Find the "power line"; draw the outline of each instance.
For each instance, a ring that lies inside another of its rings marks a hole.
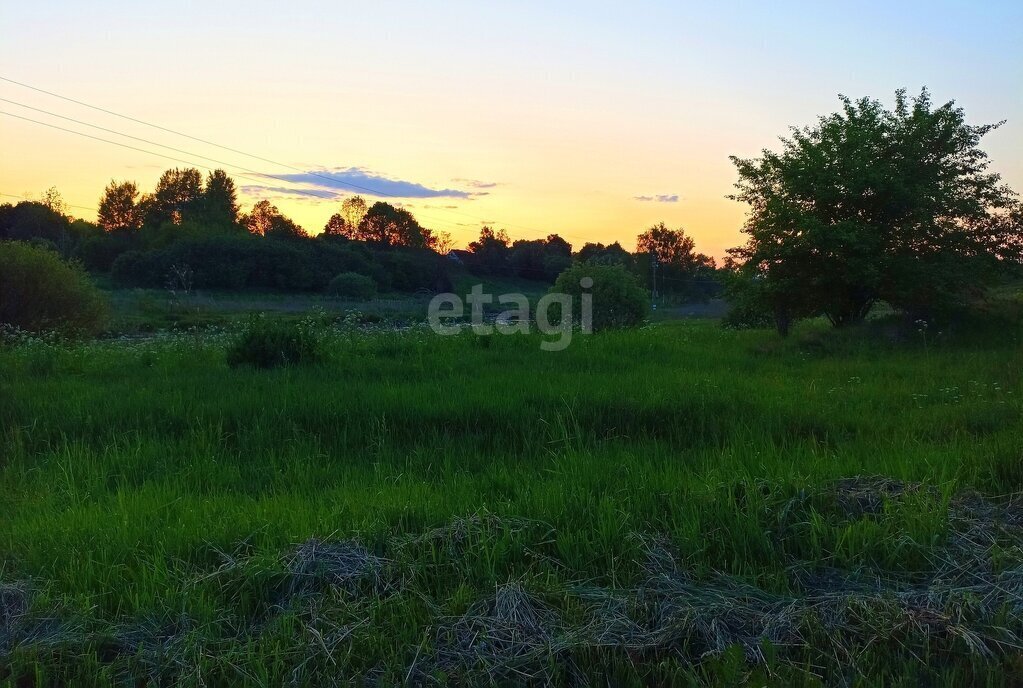
[[[175,152],[209,161],[219,165],[233,168],[269,179],[273,179],[282,183],[298,185],[302,183],[287,178],[263,172],[196,153],[118,131],[15,101],[0,97],[0,101],[38,112],[64,120],[126,138],[167,149]],[[289,190],[332,201],[338,200],[328,191],[324,191],[327,195],[319,195],[315,190],[297,188]],[[2,114],[23,119],[27,121],[46,126],[55,126],[50,124],[4,112],[0,112]],[[90,138],[115,145],[124,145],[114,141],[90,136]],[[443,223],[451,222],[422,214],[421,217]],[[175,161],[193,165],[197,163],[166,156],[162,156]],[[74,133],[89,136],[83,133],[60,127],[54,127],[70,133]],[[155,155],[162,154],[133,147],[129,148]],[[208,166],[197,165],[206,169],[211,170]]]
[[[277,161],[224,145],[126,115],[12,79],[0,75],[0,80],[107,114],[231,152],[326,180],[332,183],[358,190],[377,196],[396,198],[404,197],[363,186],[288,164]],[[447,211],[485,224],[481,218],[454,210]],[[501,223],[508,227],[515,227],[532,232],[543,232],[539,229],[505,223]],[[565,234],[565,236],[583,241],[590,241],[586,238]],[[160,144],[153,144],[170,149],[171,147]],[[198,156],[207,159],[212,159],[205,156]]]
[[[333,184],[358,190],[380,197],[399,198],[404,197],[339,179],[334,177],[264,157],[114,111],[0,75],[0,80],[87,108],[250,158],[282,167],[328,181]],[[103,127],[4,98],[0,98],[1,101],[127,138],[210,161],[284,183],[297,185],[303,183],[272,174],[260,172],[234,163],[229,163],[205,156]],[[209,166],[201,165],[162,154],[141,149],[50,124],[8,113],[0,113],[89,138],[211,170]],[[443,212],[471,219],[482,224],[492,224],[523,229],[533,233],[548,234],[553,233],[526,226],[507,223],[488,223],[484,219],[453,209],[439,209]],[[445,220],[433,216],[416,213],[419,217],[448,225],[452,231],[471,231],[449,219]],[[339,200],[332,195],[325,196],[308,189],[295,188],[288,190],[334,202]],[[593,238],[559,232],[558,235],[590,244]],[[244,174],[236,173],[242,177],[253,179]]]
[[[144,149],[74,130],[4,111],[0,111],[0,115],[12,117],[33,123],[109,144],[164,158],[184,164],[202,168],[212,172],[214,168],[191,161]],[[326,200],[336,200],[331,197],[322,196],[310,190],[296,188],[292,190]],[[246,174],[236,173],[240,177],[261,181],[255,177]]]
[[[0,193],[0,196],[15,198],[32,202],[39,202],[28,196],[4,193]],[[68,207],[96,212],[97,208],[64,203]]]
[[[242,170],[258,176],[289,184],[301,184],[292,180],[213,158],[107,128],[80,120],[4,98],[0,100],[14,105],[123,137],[156,146],[187,155],[194,156],[224,166]],[[122,147],[211,171],[213,168],[196,162],[140,148],[38,120],[0,110],[0,114],[92,139],[101,142]],[[286,191],[298,193],[333,202],[338,200],[328,191],[318,192],[312,189],[294,188]],[[418,213],[418,217],[451,226],[452,221]],[[265,181],[247,174],[235,172],[237,176],[256,181]],[[451,228],[457,231],[465,228],[455,226]]]

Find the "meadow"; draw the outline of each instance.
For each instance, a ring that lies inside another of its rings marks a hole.
[[[538,336],[437,336],[421,326],[396,329],[320,314],[327,356],[319,365],[261,370],[226,365],[231,326],[78,343],[21,338],[0,348],[0,685],[665,685],[829,685],[1010,684],[1023,679],[1023,507],[1013,496],[1023,482],[1023,351],[1019,323],[989,327],[831,330],[810,321],[784,341],[772,332],[726,330],[714,321],[681,320],[576,338],[565,352],[540,352]]]

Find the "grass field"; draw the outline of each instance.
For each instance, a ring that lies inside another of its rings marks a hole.
[[[832,332],[810,322],[784,342],[769,332],[727,331],[710,321],[680,321],[584,337],[560,353],[541,353],[537,337],[436,336],[429,332],[331,328],[323,365],[262,371],[225,365],[226,332],[182,333],[138,340],[56,344],[29,340],[0,349],[0,683],[10,685],[485,685],[844,684],[1012,684],[1023,679],[1023,507],[1009,496],[1023,485],[1023,350],[1018,326],[953,337],[922,331],[897,340],[880,332]]]

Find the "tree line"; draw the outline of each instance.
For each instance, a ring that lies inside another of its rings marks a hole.
[[[454,249],[450,235],[423,227],[410,210],[384,202],[369,203],[359,195],[346,197],[318,235],[311,235],[267,200],[260,200],[247,212],[242,212],[235,183],[224,170],[213,170],[205,176],[195,168],[165,170],[152,192],[142,193],[133,181],[111,181],[100,198],[96,224],[70,218],[54,189],[42,201],[0,205],[0,238],[34,240],[51,246],[67,257],[78,259],[90,272],[107,274],[120,286],[160,288],[269,289],[291,291],[320,291],[358,283],[360,293],[450,290],[452,274],[463,271],[482,277],[513,277],[549,285],[576,260],[620,265],[652,290],[649,254],[658,253],[660,269],[658,292],[680,301],[706,297],[720,291],[713,260],[696,252],[693,240],[681,229],[673,230],[660,223],[639,236],[635,254],[616,244],[587,243],[576,253],[569,242],[555,233],[541,239],[510,239],[505,231],[483,225],[477,238],[463,250]]]

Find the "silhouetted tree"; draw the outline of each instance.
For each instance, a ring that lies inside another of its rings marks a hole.
[[[70,253],[72,241],[69,232],[69,222],[67,217],[40,202],[23,201],[15,205],[5,204],[0,207],[0,239],[5,239],[46,242],[66,256]]]
[[[55,213],[68,218],[68,206],[60,192],[56,187],[51,187],[44,192],[40,202]]]
[[[348,227],[354,229],[359,227],[367,213],[367,204],[363,197],[358,195],[354,195],[344,199],[341,206],[340,215]]]
[[[401,246],[417,248],[429,248],[433,246],[434,239],[431,231],[421,226],[410,211],[384,202],[376,202],[366,213],[358,227],[355,238],[387,246]]]
[[[551,234],[546,239],[528,240],[516,240],[512,245],[508,255],[508,262],[514,272],[520,276],[528,279],[552,281],[572,263],[571,245],[557,234]]]
[[[455,246],[454,241],[450,233],[445,231],[439,231],[435,233],[435,240],[432,249],[441,255],[446,255],[453,250]]]
[[[143,219],[142,210],[138,204],[139,192],[135,183],[127,181],[120,183],[112,180],[105,189],[100,201],[98,211],[98,224],[106,231],[127,230],[134,231],[141,228]]]
[[[662,221],[637,237],[637,251],[632,267],[642,283],[652,290],[656,287],[656,295],[678,301],[704,300],[720,291],[721,286],[717,278],[714,259],[695,250],[695,241],[685,233],[684,229],[671,230]],[[657,284],[653,284],[652,260],[657,260]]]
[[[355,233],[340,213],[334,213],[329,219],[324,227],[323,234],[329,237],[340,237],[352,239]]]
[[[292,220],[281,214],[277,207],[265,199],[258,202],[248,215],[243,216],[241,223],[253,234],[275,238],[299,238],[307,236],[306,232]]]
[[[237,200],[237,192],[234,182],[222,168],[208,174],[199,205],[199,222],[214,226],[228,227],[238,224],[239,210]]]
[[[340,212],[332,214],[322,232],[327,236],[335,236],[355,240],[371,240],[363,237],[360,232],[363,227],[363,221],[367,214],[366,201],[360,196],[356,195],[346,198],[342,203]]]
[[[156,226],[166,223],[179,224],[196,214],[200,207],[203,193],[203,179],[199,170],[192,168],[179,169],[175,168],[163,173],[153,194],[145,197],[142,203],[145,224]]]
[[[586,243],[574,257],[581,262],[589,262],[608,265],[619,264],[631,268],[633,264],[633,256],[618,243],[618,241],[608,245],[600,243]]]
[[[681,270],[688,270],[701,261],[695,250],[695,242],[682,228],[675,230],[670,229],[661,221],[644,232],[637,237],[637,253],[654,253],[660,265],[672,266]]]
[[[1023,230],[1016,219],[1020,208],[1012,193],[989,168],[988,156],[978,147],[980,139],[999,125],[969,126],[962,109],[950,102],[935,108],[926,89],[913,99],[898,90],[894,111],[886,110],[878,100],[841,98],[842,111],[821,118],[815,126],[794,130],[778,153],[766,151],[757,159],[732,158],[740,177],[734,199],[748,203],[751,209],[743,230],[749,237],[746,245],[732,250],[748,288],[757,293],[766,310],[775,313],[781,331],[796,317],[824,314],[837,326],[861,321],[879,299],[920,318],[953,304],[981,289],[1005,267],[1020,262]]]
[[[471,255],[469,266],[472,271],[494,274],[506,274],[509,267],[508,263],[510,251],[508,234],[503,230],[496,231],[489,226],[483,226],[478,239],[469,244],[468,249]]]

